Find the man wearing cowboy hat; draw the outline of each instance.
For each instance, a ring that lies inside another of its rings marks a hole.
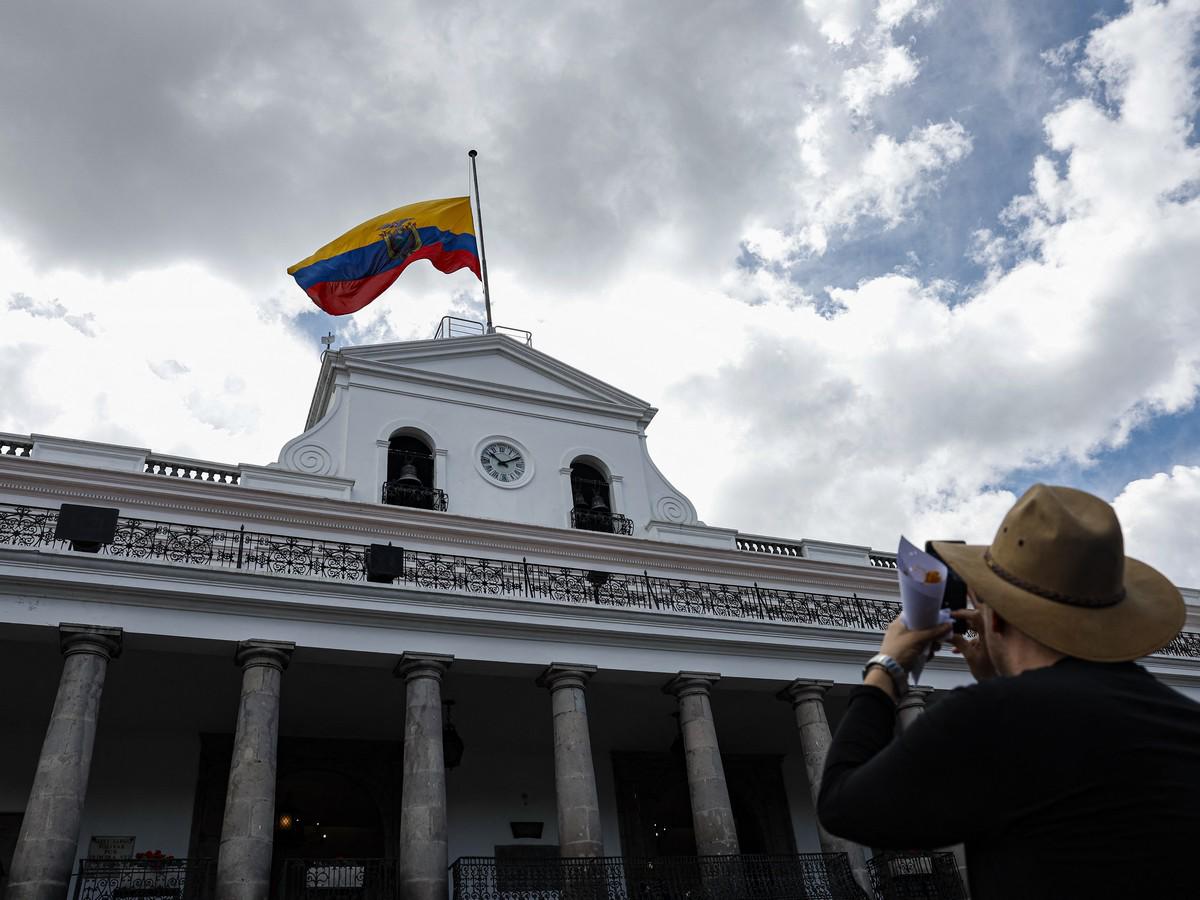
[[[1009,510],[990,547],[935,542],[934,549],[967,584],[974,608],[954,614],[969,623],[977,638],[950,637],[950,626],[912,632],[898,619],[891,624],[851,698],[828,754],[818,804],[819,819],[829,832],[881,850],[965,844],[972,898],[1200,898],[1200,868],[1192,859],[1200,848],[1200,705],[1165,686],[1133,661],[1168,644],[1185,624],[1185,607],[1179,591],[1156,569],[1124,555],[1120,525],[1112,508],[1098,497],[1070,488],[1035,485]],[[905,674],[933,642],[949,638],[965,658],[979,683],[950,692],[893,741],[896,699],[905,691]]]

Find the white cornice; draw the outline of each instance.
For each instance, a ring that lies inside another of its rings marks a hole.
[[[76,601],[129,605],[201,613],[324,623],[416,628],[425,630],[549,640],[600,640],[653,650],[671,649],[790,658],[801,652],[805,658],[860,662],[880,640],[877,633],[744,619],[723,619],[646,609],[605,607],[529,599],[482,597],[322,579],[185,566],[78,554],[0,548],[0,596],[53,599],[64,596]]]
[[[643,430],[658,411],[645,401],[501,334],[470,337],[351,347],[324,355],[310,407],[306,428],[311,428],[325,412],[338,372],[370,375],[385,382],[374,387],[386,389],[393,387],[397,381],[508,401],[517,401],[632,420]],[[410,364],[428,360],[445,360],[476,356],[498,356],[505,357],[549,379],[585,395],[581,398],[535,390],[523,389],[415,368]]]
[[[56,506],[62,502],[91,502],[149,510],[159,519],[187,522],[190,515],[227,519],[226,528],[246,524],[249,528],[362,542],[415,540],[423,545],[446,544],[448,552],[491,557],[541,557],[570,567],[601,568],[634,574],[650,568],[690,580],[748,584],[755,583],[893,598],[897,591],[894,572],[851,565],[703,547],[569,529],[516,523],[353,501],[335,501],[233,485],[93,469],[0,456],[0,490],[41,498],[34,505]]]
[[[359,359],[370,360],[379,364],[403,368],[413,361],[437,359],[458,359],[475,356],[501,355],[545,376],[596,398],[622,406],[645,408],[650,406],[645,401],[569,365],[549,355],[522,344],[504,335],[496,334],[448,339],[438,339],[377,345],[366,345],[344,348],[339,352],[343,360]]]
[[[655,610],[593,606],[532,599],[481,597],[360,583],[334,582],[313,577],[273,575],[119,559],[55,551],[0,549],[0,597],[88,602],[222,616],[334,625],[360,625],[553,643],[576,642],[663,652],[667,651],[794,663],[819,662],[851,666],[854,673],[879,642],[879,633],[817,626],[699,616]],[[1200,682],[1200,667],[1193,660],[1153,656],[1140,661],[1166,683],[1196,689]],[[939,655],[928,665],[928,672],[956,680],[966,674],[962,659]],[[178,633],[175,627],[161,633],[176,637],[204,637]],[[152,634],[160,633],[148,624],[144,632],[133,626],[129,631]]]
[[[415,385],[437,388],[461,394],[469,398],[489,397],[506,403],[487,406],[475,400],[471,405],[511,411],[514,402],[562,409],[630,420],[642,424],[648,423],[654,412],[653,407],[625,405],[602,398],[579,398],[532,389],[487,382],[469,378],[392,365],[386,365],[352,358],[345,363],[345,369],[353,376],[368,376],[375,380],[363,386],[395,393],[423,396],[412,389]]]

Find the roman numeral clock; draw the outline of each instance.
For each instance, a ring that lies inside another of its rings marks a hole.
[[[476,455],[477,469],[485,479],[496,486],[507,488],[518,488],[529,482],[533,473],[533,462],[525,447],[513,439],[505,437],[493,436],[480,441]]]

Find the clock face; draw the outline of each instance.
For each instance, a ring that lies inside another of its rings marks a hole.
[[[483,444],[480,450],[479,462],[483,473],[498,484],[515,486],[525,480],[528,467],[524,451],[508,441],[492,440]]]

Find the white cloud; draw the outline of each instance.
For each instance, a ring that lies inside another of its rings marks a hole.
[[[20,364],[0,374],[7,391],[0,413],[0,429],[22,433],[36,432],[148,446],[158,452],[211,457],[218,433],[242,435],[233,453],[245,455],[226,462],[266,462],[274,459],[283,440],[299,431],[318,364],[318,345],[307,346],[271,304],[194,266],[178,265],[111,282],[72,271],[38,272],[15,247],[0,245],[0,269],[9,283],[23,285],[24,295],[60,297],[50,304],[21,300],[0,310],[0,329],[9,347],[16,345]],[[91,336],[61,326],[69,314],[96,325]],[[254,386],[238,394],[230,377]],[[278,385],[305,384],[301,391],[279,391]]]
[[[1125,536],[1127,554],[1153,565],[1181,586],[1200,586],[1200,557],[1197,553],[1197,537],[1200,533],[1200,481],[1200,466],[1181,466],[1174,466],[1170,473],[1160,472],[1149,478],[1138,480],[1128,484],[1114,502]]]
[[[60,319],[80,333],[91,338],[97,336],[94,327],[95,316],[92,312],[81,315],[73,315],[57,298],[51,301],[39,302],[25,294],[18,292],[11,295],[8,304],[8,310],[24,312],[36,318]]]
[[[155,375],[160,378],[166,380],[171,380],[190,371],[189,367],[174,359],[166,359],[156,362],[148,360],[148,366]]]
[[[843,311],[828,319],[810,308],[789,306],[789,284],[780,270],[759,270],[751,289],[767,302],[758,311],[757,332],[736,363],[690,381],[680,397],[707,404],[720,457],[737,461],[736,471],[716,493],[712,520],[762,532],[812,535],[889,547],[900,530],[987,540],[1014,496],[992,487],[1016,470],[1067,460],[1087,461],[1102,449],[1121,446],[1133,428],[1155,415],[1193,408],[1200,385],[1200,310],[1194,291],[1200,280],[1200,200],[1178,189],[1200,177],[1190,124],[1197,107],[1191,56],[1196,27],[1195,5],[1140,5],[1093,33],[1085,50],[1097,93],[1067,102],[1045,120],[1049,154],[1034,164],[1029,195],[1015,199],[1006,216],[1013,239],[983,235],[980,254],[996,266],[971,300],[949,307],[937,286],[894,274],[830,293]],[[888,171],[938,166],[937,144],[926,152],[907,154],[895,143],[878,151],[880,183],[866,193],[881,220],[904,213],[906,193],[884,187]],[[854,187],[844,187],[823,203],[852,211],[862,206]],[[1195,542],[1173,516],[1177,548]],[[956,146],[953,130],[945,130],[942,148]]]
[[[875,59],[868,63],[848,70],[843,76],[842,94],[852,113],[862,114],[868,111],[872,100],[889,94],[897,87],[912,83],[918,75],[918,66],[906,48],[901,46],[889,46]]]

